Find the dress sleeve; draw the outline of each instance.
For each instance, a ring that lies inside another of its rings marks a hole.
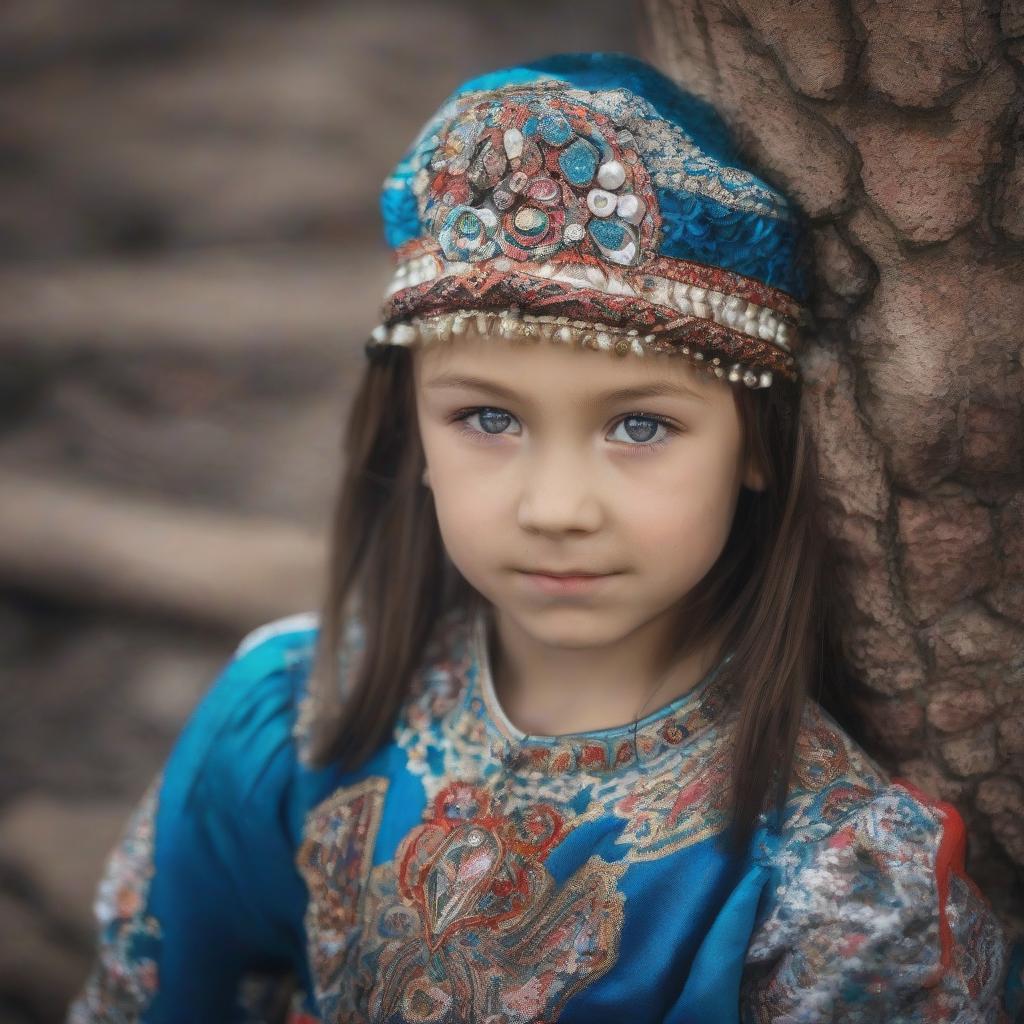
[[[741,1021],[745,1024],[810,1024],[829,1020],[838,1024],[931,1024],[956,1021],[960,1024],[1016,1024],[1008,1008],[1010,952],[1005,931],[984,895],[964,871],[966,835],[962,818],[951,804],[933,801],[908,783],[896,779],[821,835],[795,834],[780,845],[765,905],[759,912],[747,951],[741,993]]]
[[[67,1024],[152,1024],[187,1021],[194,1024],[254,1021],[252,993],[258,989],[263,1005],[270,1005],[268,981],[280,976],[282,992],[294,984],[296,941],[293,907],[302,903],[301,880],[291,868],[292,842],[287,824],[295,763],[292,737],[297,685],[308,645],[298,631],[252,633],[244,639],[188,720],[168,758],[137,803],[106,862],[94,902],[98,951],[87,980],[68,1010]]]

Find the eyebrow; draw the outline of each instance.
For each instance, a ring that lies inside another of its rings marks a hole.
[[[663,396],[681,398],[691,398],[701,402],[707,402],[706,398],[698,393],[682,385],[656,381],[648,384],[618,388],[587,397],[582,404],[587,405],[597,405],[629,400]],[[496,382],[473,376],[454,373],[440,375],[430,380],[425,386],[430,389],[453,388],[467,388],[486,392],[509,401],[519,401],[529,405],[529,399],[519,395],[512,389]]]

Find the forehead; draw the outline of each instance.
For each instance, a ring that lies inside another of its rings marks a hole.
[[[412,349],[418,391],[439,392],[439,382],[455,377],[482,378],[542,401],[547,398],[585,400],[597,394],[628,387],[670,386],[697,396],[707,402],[721,402],[732,397],[729,385],[696,368],[684,357],[662,353],[616,355],[611,352],[540,339],[524,340],[466,333],[449,341]]]

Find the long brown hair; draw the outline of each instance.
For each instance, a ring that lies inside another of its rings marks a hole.
[[[760,811],[784,804],[806,697],[813,696],[840,721],[857,717],[846,699],[846,675],[835,634],[832,603],[835,564],[822,519],[815,452],[800,412],[801,385],[778,380],[771,388],[755,390],[733,386],[747,450],[765,472],[765,491],[741,490],[732,528],[720,558],[686,599],[687,634],[681,646],[710,626],[725,638],[721,649],[735,652],[723,670],[739,708],[735,727],[730,826],[726,840],[739,857],[751,839]],[[424,458],[417,425],[411,351],[401,346],[369,347],[366,370],[351,407],[343,445],[345,463],[334,512],[327,585],[321,611],[317,652],[309,684],[315,713],[308,725],[308,758],[317,768],[335,762],[348,769],[359,767],[388,738],[438,617],[456,608],[474,609],[482,599],[453,566],[444,551],[430,490],[421,483]],[[357,607],[364,645],[351,679],[339,654],[348,615]]]

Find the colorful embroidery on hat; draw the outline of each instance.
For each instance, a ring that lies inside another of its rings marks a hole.
[[[422,207],[422,220],[449,261],[474,262],[502,255],[517,261],[541,261],[569,252],[574,260],[604,262],[632,267],[651,254],[658,226],[657,203],[632,133],[617,130],[607,116],[578,101],[545,90],[524,90],[472,103],[445,127],[427,167],[421,168],[411,183]]]
[[[812,323],[807,303],[812,254],[804,216],[784,195],[744,166],[718,113],[649,65],[623,54],[567,54],[482,76],[462,85],[427,123],[384,184],[381,201],[387,238],[397,263],[366,352],[383,345],[419,345],[457,334],[462,311],[513,313],[524,329],[501,336],[566,341],[623,355],[667,354],[687,358],[700,370],[753,389],[771,386],[774,375],[797,382],[801,329]],[[612,338],[617,330],[637,337]],[[542,325],[554,322],[549,339]]]

